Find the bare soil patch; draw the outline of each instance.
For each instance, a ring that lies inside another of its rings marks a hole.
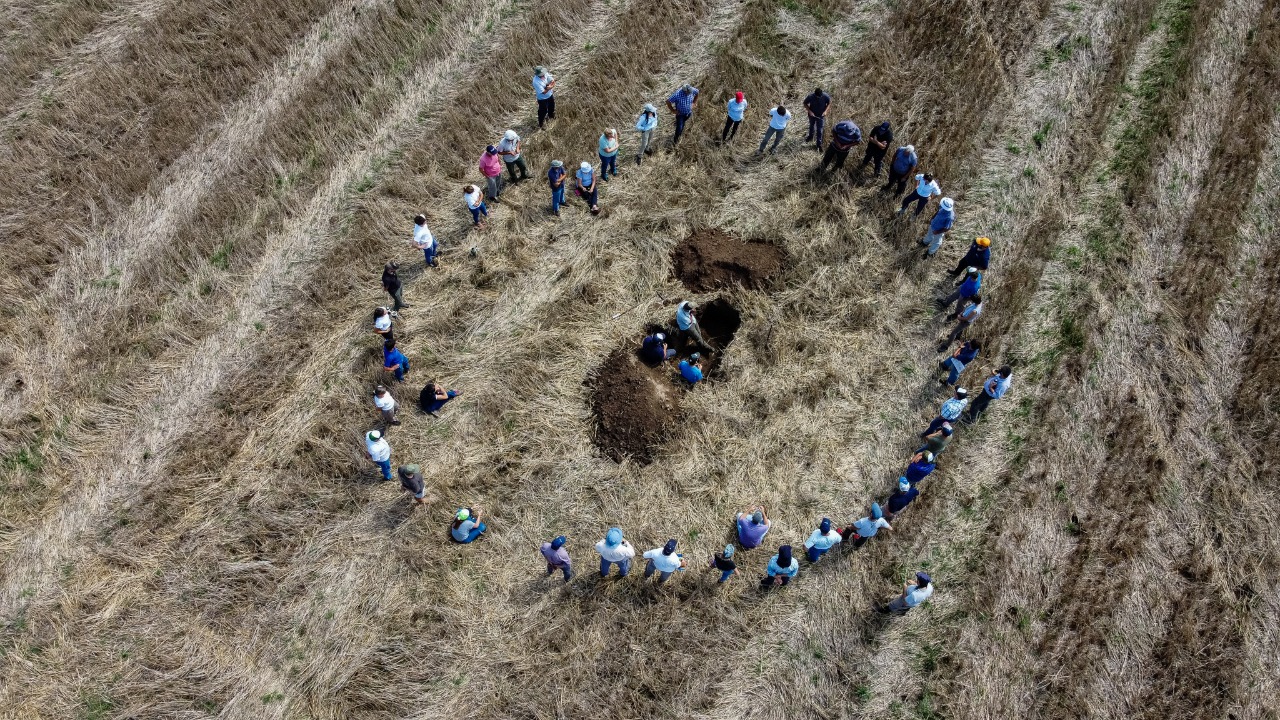
[[[738,284],[751,289],[759,289],[781,270],[786,255],[780,247],[761,241],[746,241],[717,229],[699,230],[681,241],[672,252],[671,257],[675,274],[688,289],[698,292],[705,292]]]

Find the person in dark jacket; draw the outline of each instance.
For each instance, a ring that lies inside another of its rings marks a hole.
[[[821,168],[824,172],[833,162],[835,171],[841,169],[851,149],[861,141],[862,137],[861,131],[851,117],[836,124],[833,130],[832,140],[823,156]]]
[[[874,161],[874,172],[873,177],[877,177],[880,173],[887,150],[888,145],[893,138],[890,122],[886,120],[871,131],[868,136],[867,146],[862,163],[859,168],[861,170]]]
[[[397,262],[387,262],[384,268],[381,279],[382,285],[385,291],[390,295],[393,300],[393,305],[392,310],[397,311],[410,306],[403,301],[401,282],[397,273],[399,266]]]
[[[419,465],[411,464],[399,467],[397,472],[403,489],[413,494],[415,508],[425,504],[425,485]]]
[[[942,385],[955,386],[964,368],[978,356],[981,350],[982,344],[980,340],[974,339],[963,343],[947,358],[940,363],[940,369],[949,373],[946,378],[939,381]]]
[[[664,333],[659,332],[648,336],[642,341],[641,356],[644,361],[652,365],[658,365],[676,356],[676,351],[670,348]]]
[[[820,153],[823,148],[823,141],[825,118],[830,108],[832,98],[819,87],[804,99],[803,104],[808,116],[808,134],[804,142],[816,141],[816,148]]]
[[[906,477],[900,477],[895,492],[891,495],[886,504],[886,519],[893,520],[900,513],[919,495],[920,491],[912,485]]]
[[[447,389],[433,378],[420,392],[420,405],[423,411],[435,417],[439,417],[439,411],[449,401],[463,394],[462,390]]]
[[[903,475],[908,481],[913,486],[924,479],[936,469],[936,459],[932,453],[926,450],[914,455],[911,460]]]
[[[973,242],[965,255],[948,275],[954,279],[966,271],[968,267],[975,267],[982,271],[986,271],[989,267],[991,254],[991,240],[987,237],[978,237]]]

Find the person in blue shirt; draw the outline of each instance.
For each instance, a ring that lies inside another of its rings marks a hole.
[[[410,368],[407,358],[396,346],[396,341],[393,339],[385,341],[384,348],[384,370],[393,373],[396,381],[400,382],[404,381]]]
[[[968,267],[975,267],[982,271],[986,271],[989,267],[991,255],[991,240],[987,237],[977,237],[973,242],[966,253],[960,260],[954,269],[949,273],[949,277],[953,279],[965,272]]]
[[[900,477],[895,491],[888,500],[885,514],[887,519],[892,520],[898,514],[904,511],[909,504],[920,494],[919,489],[912,486],[906,477]]]
[[[936,462],[933,453],[926,450],[919,453],[912,457],[910,462],[903,475],[908,481],[913,486],[924,479],[936,469]]]
[[[958,380],[965,367],[977,357],[981,350],[982,344],[980,340],[974,339],[963,343],[955,350],[951,356],[943,360],[940,364],[941,369],[948,372],[948,377],[939,381],[942,385],[954,386]]]
[[[552,161],[547,176],[552,196],[552,206],[553,212],[556,216],[560,216],[560,207],[565,204],[564,196],[566,173],[562,161],[557,159]]]
[[[851,117],[837,123],[833,130],[832,140],[823,155],[821,167],[824,172],[833,162],[835,171],[841,169],[849,153],[854,146],[861,142],[862,134],[860,129]]]
[[[855,547],[859,547],[877,534],[880,529],[893,530],[892,526],[884,517],[884,513],[878,503],[872,502],[870,509],[870,514],[852,523],[840,531],[842,536]]]
[[[675,128],[673,140],[673,146],[678,144],[680,138],[696,104],[699,93],[698,89],[689,84],[684,84],[681,88],[671,95],[666,102],[667,106],[675,116]]]
[[[931,219],[928,232],[920,241],[921,245],[927,247],[923,257],[927,259],[933,256],[937,252],[945,238],[947,232],[953,227],[955,216],[953,198],[945,197],[940,201],[939,208]]]
[[[982,284],[982,273],[975,267],[970,266],[966,271],[965,276],[954,291],[941,301],[941,306],[945,307],[955,301],[954,311],[947,316],[948,320],[956,319],[967,300],[978,295]]]
[[[589,162],[584,161],[580,165],[579,169],[575,174],[575,192],[589,204],[591,213],[599,214],[598,199],[598,186],[593,168]]]
[[[618,131],[614,128],[608,128],[601,135],[598,142],[598,152],[601,162],[600,176],[603,181],[609,181],[610,169],[616,178],[617,172],[617,156],[619,148]]]
[[[487,529],[486,525],[481,521],[481,512],[479,507],[473,508],[462,508],[457,511],[450,529],[450,535],[454,542],[464,544],[471,543],[482,535]]]
[[[831,521],[824,517],[817,528],[804,542],[807,557],[810,562],[815,562],[832,548],[844,540],[839,532],[833,529]]]
[[[644,361],[652,365],[659,365],[676,355],[676,351],[668,346],[665,334],[660,332],[648,336],[643,340],[641,348],[641,356]]]
[[[972,423],[978,419],[992,400],[1000,399],[1005,395],[1011,385],[1012,370],[1010,365],[1003,365],[991,376],[984,382],[982,391],[978,395],[971,407],[968,408],[965,418],[966,422]]]
[[[770,559],[767,567],[765,576],[761,581],[761,589],[768,589],[780,585],[785,586],[798,575],[799,567],[799,562],[793,558],[791,545],[781,545],[777,554]]]
[[[538,129],[543,129],[545,120],[555,120],[555,108],[554,89],[557,81],[543,66],[539,66],[534,69],[532,85],[535,90],[538,108]]]
[[[721,142],[723,143],[735,137],[748,105],[743,92],[738,91],[732,99],[728,100],[726,105],[727,117],[723,128]]]
[[[888,191],[896,184],[896,189],[893,194],[894,198],[900,195],[905,191],[906,184],[913,175],[918,164],[918,157],[912,144],[897,148],[890,164],[887,181],[880,191]]]
[[[652,152],[650,145],[653,133],[658,125],[657,109],[651,104],[645,104],[636,122],[636,130],[640,136],[640,141],[637,149],[636,164],[640,166],[643,156]]]
[[[681,377],[692,386],[695,385],[703,379],[703,375],[699,353],[694,352],[687,360],[683,360],[679,363],[678,367]]]

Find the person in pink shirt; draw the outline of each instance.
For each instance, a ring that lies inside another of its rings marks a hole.
[[[490,144],[479,160],[479,169],[486,178],[488,199],[495,203],[499,201],[500,189],[500,177],[502,170],[502,163],[496,147]]]

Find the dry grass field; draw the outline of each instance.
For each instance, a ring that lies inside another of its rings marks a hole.
[[[1280,718],[1280,245],[1280,2],[1276,0],[494,0],[277,0],[11,0],[0,16],[0,692],[0,718],[1215,718]],[[947,273],[976,235],[994,238],[985,314],[972,332],[987,348],[961,381],[972,389],[999,364],[1014,365],[1012,391],[958,436],[891,533],[804,567],[791,586],[762,595],[755,584],[778,542],[800,543],[824,514],[842,525],[886,496],[944,395],[935,378]],[[600,395],[649,325],[670,321],[675,298],[731,305],[742,323],[705,384],[687,393],[654,373],[659,443],[630,454],[597,447]],[[957,225],[935,259],[919,258],[924,221],[899,220],[867,171],[815,172],[820,155],[803,144],[802,98],[817,84],[834,95],[830,125],[851,114],[865,132],[887,118],[957,204]],[[362,456],[361,434],[378,423],[369,393],[387,377],[370,325],[383,262],[400,261],[407,303],[396,332],[414,370],[394,388],[404,424],[389,431],[394,463],[422,464],[431,502],[418,510]],[[534,181],[508,187],[484,231],[473,231],[460,197],[482,149],[510,126],[522,134]],[[776,247],[766,281],[685,286],[675,273],[712,258],[672,251],[691,234],[719,232]],[[554,219],[543,177],[550,160],[591,161],[604,127],[621,130],[620,175],[603,187],[598,217],[576,203]],[[677,537],[692,566],[665,585],[597,577],[592,545],[617,523],[641,552]],[[636,167],[634,115],[687,81],[703,92],[685,140],[671,149],[672,117],[663,109],[656,153]],[[730,536],[733,513],[762,502],[775,520],[766,548],[738,554],[743,576],[721,586],[703,565]],[[874,612],[919,568],[935,577],[933,600],[901,618]],[[536,64],[557,75],[557,119],[539,132],[529,77]],[[570,584],[545,576],[537,545],[563,532],[579,573]],[[452,510],[482,506],[490,532],[471,546],[447,541]],[[425,212],[443,247],[440,269],[427,269],[408,239],[416,212]],[[752,155],[777,101],[799,115],[775,156]],[[431,377],[467,391],[434,419],[411,407]],[[737,89],[752,103],[736,141],[718,144],[724,102]]]

